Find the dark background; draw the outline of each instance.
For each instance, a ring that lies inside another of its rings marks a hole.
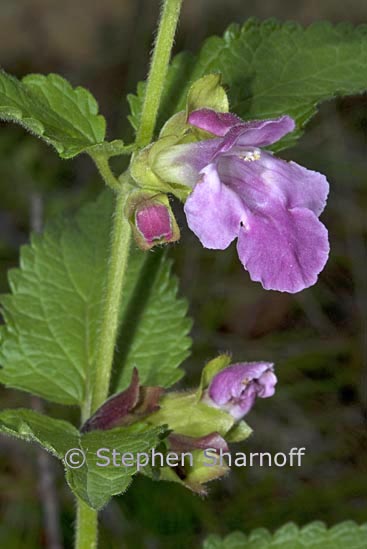
[[[177,209],[182,235],[180,244],[172,247],[176,273],[181,277],[181,292],[190,299],[194,345],[183,386],[196,385],[203,363],[221,351],[231,350],[235,360],[274,360],[280,381],[275,398],[259,402],[246,419],[255,430],[251,440],[232,450],[285,452],[296,445],[308,449],[301,468],[268,468],[234,469],[225,480],[211,484],[209,496],[204,500],[177,486],[139,478],[125,496],[116,498],[102,514],[102,547],[147,548],[198,547],[207,534],[264,526],[273,529],[290,520],[302,525],[318,518],[331,525],[346,518],[366,522],[367,489],[366,430],[367,404],[367,283],[366,222],[367,185],[366,156],[367,134],[367,96],[360,96],[324,103],[297,146],[282,155],[326,174],[332,187],[328,207],[322,218],[330,230],[332,256],[316,287],[294,296],[264,291],[259,284],[252,283],[238,261],[234,245],[225,252],[206,251],[187,229],[179,205]],[[0,66],[19,77],[29,72],[59,72],[74,84],[86,86],[95,94],[108,121],[110,137],[133,138],[125,118],[128,111],[125,97],[145,75],[159,3],[155,0],[78,0],[0,0]],[[61,211],[71,211],[87,198],[95,196],[102,186],[87,157],[64,162],[42,143],[10,125],[0,125],[0,291],[6,291],[6,270],[16,265],[19,245],[27,241],[32,220],[39,219],[38,206],[42,205],[44,220]],[[251,15],[310,24],[316,20],[367,22],[367,4],[360,0],[339,1],[293,0],[186,0],[175,48],[197,50],[205,36],[222,33],[231,21],[243,22]],[[0,453],[0,540],[2,547],[31,549],[44,546],[44,533],[37,478],[37,453],[35,448],[2,437]],[[74,501],[63,481],[62,469],[54,462],[65,548],[72,547]],[[2,389],[2,407],[30,406],[29,395]],[[60,408],[47,404],[47,412],[60,415]]]

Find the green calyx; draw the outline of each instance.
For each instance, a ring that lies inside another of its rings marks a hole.
[[[195,110],[206,108],[215,110],[219,112],[229,112],[229,101],[225,90],[221,84],[221,76],[218,72],[217,74],[210,74],[201,78],[194,83],[189,90],[187,100],[187,114]]]
[[[203,369],[199,389],[185,392],[172,392],[163,396],[159,403],[160,409],[149,417],[149,422],[155,425],[167,425],[170,430],[177,434],[193,437],[202,437],[216,432],[229,442],[237,442],[246,439],[251,433],[251,428],[243,421],[238,422],[226,411],[208,405],[204,399],[206,390],[217,373],[228,366],[232,360],[229,354],[223,354],[208,362]]]
[[[207,452],[207,458],[202,450],[194,450],[190,452],[192,458],[185,457],[184,468],[180,467],[180,476],[175,469],[166,466],[161,469],[160,474],[160,480],[175,482],[180,484],[192,491],[202,496],[207,495],[206,483],[221,478],[229,472],[229,468],[226,464],[224,459],[220,462],[215,458],[215,454],[211,452]],[[190,459],[193,461],[191,465]]]
[[[175,136],[168,136],[162,138],[143,149],[132,157],[130,168],[130,174],[141,189],[156,192],[168,194],[172,194],[182,201],[185,201],[191,190],[189,187],[162,179],[154,169],[157,157],[162,152],[179,143],[179,138]]]
[[[199,389],[181,393],[173,392],[162,396],[159,403],[159,409],[145,420],[153,426],[166,425],[170,433],[164,444],[166,453],[177,449],[174,444],[180,443],[182,453],[178,452],[183,460],[178,468],[165,466],[158,471],[159,479],[177,482],[197,493],[206,494],[205,484],[226,474],[229,470],[225,459],[217,459],[221,452],[217,445],[222,443],[221,448],[226,452],[226,443],[242,441],[249,437],[252,431],[245,421],[238,422],[226,411],[210,406],[206,401],[206,391],[214,376],[220,371],[228,366],[231,360],[230,355],[221,355],[206,364],[203,370]]]
[[[227,412],[211,407],[197,399],[197,393],[193,391],[181,393],[176,392],[169,393],[162,397],[160,401],[160,410],[149,416],[149,422],[155,425],[167,425],[175,433],[193,437],[202,437],[215,431],[224,437],[234,425],[234,418]]]
[[[209,386],[211,381],[214,377],[219,372],[230,365],[231,359],[231,355],[227,354],[222,354],[208,362],[203,369],[201,376],[199,387],[196,394],[199,402],[205,389]]]
[[[188,92],[185,110],[175,114],[166,122],[161,131],[158,140],[133,155],[130,168],[131,175],[137,184],[142,188],[175,195],[180,201],[185,201],[193,188],[185,183],[184,175],[180,183],[170,180],[169,175],[162,177],[161,171],[156,168],[161,154],[176,146],[196,142],[214,137],[210,134],[188,124],[188,117],[191,112],[198,109],[207,108],[222,112],[228,112],[229,106],[227,95],[221,84],[221,74],[209,74],[196,81],[191,87]]]
[[[165,440],[166,453],[173,450],[176,456],[179,455],[180,465],[179,469],[166,466],[159,471],[159,479],[180,483],[191,490],[202,495],[206,494],[205,483],[220,478],[228,472],[228,467],[223,459],[220,463],[215,460],[209,467],[207,455],[212,444],[208,441],[208,448],[197,448],[197,442],[208,436],[217,434],[225,440],[225,435],[235,427],[235,422],[230,414],[211,407],[202,402],[198,402],[196,391],[181,393],[170,393],[162,397],[160,401],[160,410],[149,416],[148,422],[153,425],[167,425],[173,436],[187,440],[187,446],[182,451],[178,451],[171,447],[170,436]],[[250,428],[247,435],[251,433]]]
[[[190,88],[187,95],[185,110],[175,114],[164,125],[160,133],[160,138],[173,135],[179,138],[178,144],[197,141],[210,138],[211,134],[193,127],[188,124],[188,118],[191,112],[201,109],[211,109],[220,112],[229,112],[229,104],[227,95],[221,83],[221,74],[209,74],[196,81]]]

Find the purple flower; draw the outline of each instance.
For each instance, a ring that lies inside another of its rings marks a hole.
[[[237,420],[238,420],[248,413],[254,404],[257,397],[266,398],[273,396],[277,379],[274,373],[272,363],[260,362],[254,363],[240,363],[234,364],[222,370],[214,376],[204,396],[204,402],[211,405],[227,411]]]
[[[185,211],[189,227],[197,235],[204,247],[212,249],[225,249],[237,237],[237,251],[242,264],[249,273],[252,280],[261,282],[264,288],[294,293],[314,284],[328,257],[329,249],[327,230],[318,218],[325,206],[329,187],[326,179],[322,174],[306,169],[296,163],[283,161],[261,148],[271,145],[295,128],[294,120],[287,116],[269,120],[244,122],[232,113],[221,113],[208,109],[201,109],[190,113],[188,121],[191,125],[211,133],[215,137],[198,142],[175,145],[158,155],[155,168],[158,175],[171,183],[187,184],[193,188],[185,204]]]

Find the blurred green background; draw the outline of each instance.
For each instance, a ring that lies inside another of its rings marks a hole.
[[[101,548],[176,548],[198,547],[207,534],[264,526],[274,529],[290,519],[301,525],[318,518],[331,525],[346,518],[361,522],[367,520],[367,278],[366,223],[367,191],[367,95],[324,103],[297,146],[282,155],[326,174],[331,184],[330,202],[322,220],[329,226],[332,254],[317,286],[295,296],[266,291],[251,282],[238,261],[235,246],[224,252],[205,251],[187,228],[179,205],[176,209],[183,236],[179,245],[172,247],[176,272],[181,278],[181,292],[189,298],[191,315],[194,319],[192,357],[186,363],[187,374],[181,387],[197,384],[203,363],[221,351],[232,351],[235,360],[274,360],[280,382],[275,398],[259,402],[247,418],[254,431],[253,438],[232,450],[286,452],[295,445],[308,449],[301,468],[262,468],[234,469],[226,479],[211,484],[208,498],[202,499],[177,486],[138,478],[125,496],[116,498],[101,514]],[[74,83],[88,87],[96,96],[109,124],[110,137],[133,138],[126,116],[128,111],[125,97],[145,75],[159,3],[155,0],[56,1],[52,0],[0,0],[0,66],[19,77],[29,72],[58,72]],[[0,291],[7,290],[6,271],[17,264],[19,246],[27,241],[30,228],[62,211],[71,211],[102,188],[89,159],[82,156],[73,161],[62,161],[40,141],[9,125],[0,125]],[[358,23],[367,22],[367,4],[361,0],[342,3],[336,0],[185,0],[175,48],[195,51],[207,35],[222,33],[231,21],[243,22],[251,15],[297,21],[304,24],[320,19]],[[0,546],[12,549],[46,548],[38,475],[41,457],[35,448],[2,437],[0,449]],[[52,460],[59,502],[64,548],[72,547],[74,504],[59,465]],[[0,389],[1,407],[31,406],[29,395]],[[46,412],[65,418],[65,410],[46,404]],[[75,411],[69,410],[69,419],[76,418]]]

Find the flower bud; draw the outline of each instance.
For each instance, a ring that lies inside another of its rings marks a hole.
[[[258,363],[255,362],[251,363],[240,363],[231,365],[223,369],[213,377],[208,388],[203,394],[202,400],[207,404],[216,408],[227,411],[238,421],[249,412],[254,404],[257,397],[264,398],[271,397],[275,392],[275,387],[277,380],[273,370],[273,364],[262,362]]]
[[[140,385],[138,370],[134,368],[132,374],[130,385],[123,391],[112,396],[101,405],[96,411],[82,426],[80,430],[83,434],[94,430],[105,430],[124,425],[128,425],[144,418],[155,412],[159,409],[159,400],[164,390],[159,387],[148,387]]]
[[[204,451],[210,448],[211,454],[216,454],[221,451],[226,452],[230,452],[226,440],[217,432],[213,432],[201,437],[194,437],[182,435],[174,432],[168,436],[167,441],[168,449],[180,456],[182,461],[179,466],[169,468],[167,465],[161,473],[162,479],[178,482],[194,492],[205,496],[207,492],[206,483],[219,478],[226,474],[229,470],[227,464],[221,460],[220,463],[216,463],[209,466],[205,463],[205,459]],[[189,456],[191,457],[185,460]]]
[[[254,404],[257,397],[266,398],[273,396],[277,379],[273,370],[273,364],[266,362],[244,362],[237,364],[233,364],[222,370],[214,376],[208,388],[204,393],[203,400],[207,404],[228,412],[238,421],[249,412]]]
[[[145,192],[138,192],[130,197],[128,208],[128,217],[134,233],[135,239],[139,247],[144,250],[148,250],[157,245],[177,241],[181,235],[168,200],[167,196],[163,194],[152,194]]]
[[[172,231],[169,213],[167,209],[163,205],[157,204],[151,204],[141,209],[136,212],[136,226],[148,244],[152,244],[156,241],[169,241],[172,237]]]

